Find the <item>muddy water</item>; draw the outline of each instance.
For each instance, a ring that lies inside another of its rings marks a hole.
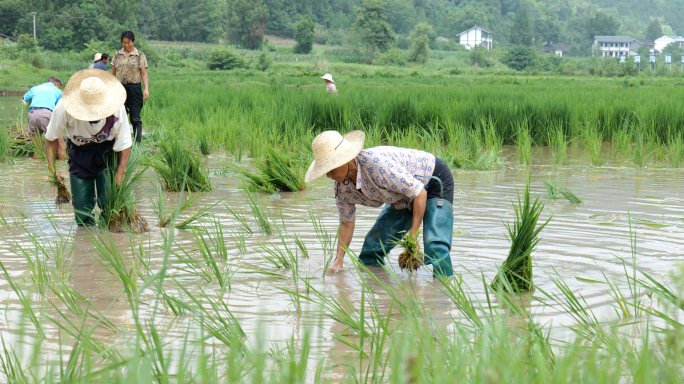
[[[624,292],[628,292],[620,258],[630,258],[630,216],[637,236],[637,262],[646,272],[670,282],[669,275],[683,258],[681,253],[684,237],[681,181],[683,172],[662,166],[637,168],[617,155],[606,155],[603,168],[592,167],[588,158],[580,149],[570,148],[567,166],[554,165],[545,149],[534,149],[532,166],[519,165],[511,148],[506,150],[506,169],[497,171],[455,171],[454,238],[451,256],[457,274],[462,274],[478,301],[485,303],[485,294],[477,277],[483,273],[489,282],[507,255],[509,244],[503,222],[513,222],[514,212],[511,204],[531,176],[533,194],[542,196],[545,204],[542,220],[552,219],[541,234],[542,239],[534,256],[536,284],[543,290],[554,291],[550,276],[561,276],[574,292],[582,294],[591,308],[606,322],[614,321],[614,301],[606,291],[607,287],[588,280],[614,279]],[[102,340],[113,343],[124,339],[133,316],[124,298],[120,296],[121,283],[107,272],[93,256],[96,252],[90,232],[73,226],[73,213],[70,207],[56,207],[52,202],[55,193],[47,187],[45,167],[36,160],[22,159],[13,164],[0,166],[0,210],[9,226],[0,229],[0,259],[9,273],[27,292],[31,291],[29,266],[24,251],[32,258],[38,240],[49,252],[64,254],[64,274],[76,290],[107,316],[123,333],[101,330],[95,334]],[[229,175],[211,177],[215,190],[202,195],[183,217],[202,206],[223,199],[211,212],[221,221],[229,254],[228,265],[245,267],[232,276],[231,288],[226,294],[231,310],[252,341],[257,333],[267,340],[277,342],[300,337],[306,328],[321,325],[323,330],[312,341],[316,353],[334,362],[348,352],[348,348],[333,340],[332,333],[345,331],[343,327],[324,317],[312,315],[298,316],[290,296],[281,289],[294,289],[291,270],[275,269],[264,257],[264,247],[283,249],[280,236],[261,233],[251,214],[238,178]],[[285,233],[286,245],[299,253],[293,235],[298,235],[307,247],[309,259],[300,257],[299,275],[309,277],[313,287],[331,297],[344,296],[353,303],[359,303],[358,277],[346,260],[347,271],[323,277],[325,257],[321,243],[310,222],[309,211],[321,213],[324,225],[333,237],[337,227],[330,180],[321,179],[304,192],[260,196]],[[130,255],[132,245],[141,246],[155,271],[161,267],[164,255],[162,244],[170,230],[158,228],[151,201],[156,199],[153,173],[148,171],[149,181],[141,187],[139,209],[151,225],[151,232],[143,236],[112,234],[114,241],[124,254]],[[430,270],[420,270],[413,279],[418,297],[446,331],[454,321],[462,321],[454,306],[434,287]],[[11,339],[21,329],[20,302],[3,275],[0,279],[0,302],[6,316],[0,316],[0,330]],[[562,336],[573,321],[565,314],[551,309],[533,298],[528,305],[540,324],[553,324],[555,332]],[[169,340],[182,338],[190,325],[188,319],[160,312],[156,316],[157,329]],[[583,204],[547,199],[542,181],[552,177],[583,199]],[[359,207],[352,249],[360,250],[364,235],[373,224],[380,209]],[[194,293],[203,288],[215,293],[217,286],[202,282],[176,264],[168,271]],[[254,233],[245,235],[246,252],[240,252],[230,236],[239,232],[239,225],[226,206],[245,214]],[[174,230],[174,253],[183,250],[199,259],[193,233],[189,230]],[[48,321],[44,321],[47,350],[59,350],[58,328]],[[213,171],[234,160],[230,156],[212,155],[207,158],[207,167]],[[400,274],[396,262],[398,250],[390,255],[391,264],[403,283],[409,283],[410,277]],[[174,207],[179,198],[178,193],[166,193],[167,206]],[[394,285],[386,271],[377,268],[372,270],[381,279]],[[391,301],[378,288],[378,299],[381,306],[388,308]],[[141,306],[142,318],[151,316],[151,307]],[[149,292],[142,297],[143,302],[154,303],[155,297]],[[316,306],[303,303],[305,312],[317,313]],[[273,277],[254,270],[274,272],[286,278]],[[171,284],[167,288],[172,295],[180,291]],[[45,309],[47,316],[56,317],[55,310]]]

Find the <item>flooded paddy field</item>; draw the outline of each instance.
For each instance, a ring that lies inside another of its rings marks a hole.
[[[582,366],[632,381],[634,372],[617,372],[632,364],[661,363],[652,374],[677,378],[681,371],[681,338],[677,304],[669,304],[652,280],[677,288],[684,240],[683,171],[663,166],[638,167],[607,151],[600,167],[592,167],[589,155],[575,146],[568,149],[567,166],[555,165],[546,147],[534,147],[530,166],[518,164],[514,147],[504,147],[504,167],[493,171],[454,170],[454,237],[451,255],[456,277],[445,282],[434,280],[430,269],[422,268],[414,276],[399,272],[396,249],[389,256],[388,270],[373,267],[362,273],[348,255],[343,272],[327,273],[325,268],[332,255],[338,222],[330,179],[320,179],[303,191],[259,195],[257,202],[272,225],[271,235],[258,224],[238,175],[220,171],[235,158],[219,153],[204,157],[214,189],[201,194],[178,218],[178,222],[216,201],[208,214],[185,229],[159,228],[154,207],[159,205],[155,173],[148,169],[138,191],[140,212],[150,224],[150,232],[139,235],[75,227],[71,206],[56,207],[43,162],[22,158],[0,167],[0,258],[4,273],[0,278],[0,332],[5,343],[2,372],[8,377],[8,367],[20,368],[37,378],[74,376],[81,382],[117,380],[145,372],[151,381],[214,382],[255,381],[262,376],[269,382],[410,382],[439,381],[441,376],[482,383],[527,376],[533,368],[543,382],[572,382],[578,373],[569,372],[558,379],[542,380],[541,374]],[[516,298],[490,292],[484,286],[492,281],[510,248],[504,224],[514,221],[513,204],[529,180],[533,196],[541,196],[545,205],[541,221],[551,218],[533,255],[535,292]],[[351,250],[358,252],[380,209],[359,207]],[[547,197],[543,180],[555,180],[584,200],[581,204]],[[184,194],[165,192],[163,196],[169,213],[185,198]],[[496,366],[497,359],[509,359],[512,367]],[[275,267],[274,254],[290,267]],[[651,348],[658,357],[642,355]],[[639,272],[629,265],[635,259]]]

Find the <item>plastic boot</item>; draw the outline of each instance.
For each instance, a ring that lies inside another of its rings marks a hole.
[[[109,169],[106,168],[97,174],[95,182],[96,183],[97,199],[97,204],[101,211],[100,216],[104,223],[108,223],[108,215],[105,210],[110,179]]]
[[[398,240],[403,236],[402,231],[410,231],[412,224],[412,213],[406,210],[395,210],[388,203],[378,217],[373,227],[366,235],[362,249],[358,259],[365,265],[380,266],[384,264],[384,257],[395,245],[394,241]]]
[[[72,204],[74,208],[76,223],[80,226],[91,226],[95,224],[92,212],[96,202],[95,191],[95,180],[83,179],[70,174],[70,179],[72,199]]]
[[[141,143],[142,133],[142,123],[140,122],[133,122],[133,129],[135,137],[135,142],[137,143]]]
[[[451,203],[445,199],[441,199],[443,206],[439,208],[438,204],[439,198],[427,199],[423,223],[425,264],[433,264],[433,277],[448,277],[453,275],[453,269],[450,254],[452,244],[453,226],[453,207]]]

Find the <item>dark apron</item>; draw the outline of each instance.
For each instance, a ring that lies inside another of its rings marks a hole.
[[[69,172],[73,175],[82,179],[96,179],[98,173],[108,167],[112,162],[114,140],[109,140],[98,143],[94,143],[83,145],[77,145],[67,138],[67,145],[69,157]],[[111,129],[118,119],[113,116],[108,116],[104,126],[96,136],[99,138],[109,138]]]

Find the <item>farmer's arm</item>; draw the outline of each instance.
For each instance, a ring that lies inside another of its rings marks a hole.
[[[114,76],[116,76],[116,66],[115,68],[114,63],[112,63],[111,75],[112,74]]]
[[[143,97],[144,101],[149,99],[149,92],[148,79],[147,68],[140,68],[141,76],[144,87],[143,93]]]
[[[354,232],[354,222],[345,222],[340,225],[339,233],[339,237],[337,247],[337,251],[335,259],[333,263],[329,269],[333,271],[341,270],[343,266],[343,261],[346,250],[349,246]]]
[[[425,210],[427,197],[427,193],[425,189],[421,189],[420,195],[414,199],[413,204],[413,219],[411,231],[412,236],[417,239],[417,233],[420,228],[423,218]]]
[[[125,172],[127,165],[130,153],[130,147],[119,152],[119,163],[118,168],[116,174],[116,182],[117,186],[119,186],[123,177],[125,174]]]
[[[68,120],[66,116],[62,101],[60,100],[56,105],[49,123],[46,129],[45,138],[45,147],[49,170],[54,171],[58,179],[59,178],[59,174],[57,170],[54,166],[53,159],[54,159],[59,147],[59,141],[68,123]]]
[[[59,179],[60,176],[58,170],[54,166],[53,162],[58,149],[58,140],[50,140],[46,139],[45,143],[45,147],[49,171],[54,171],[57,178]]]

